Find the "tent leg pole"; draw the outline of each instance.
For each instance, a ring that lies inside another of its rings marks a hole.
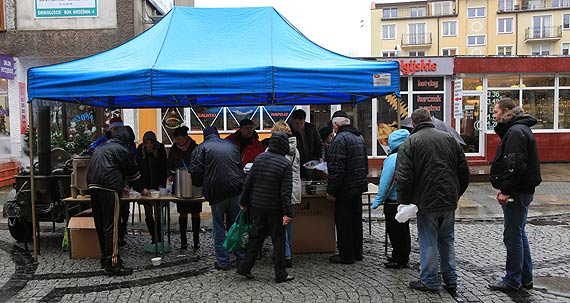
[[[30,173],[30,187],[31,191],[30,195],[31,201],[32,228],[33,242],[34,260],[36,263],[38,259],[37,244],[37,232],[36,221],[35,198],[36,194],[35,189],[34,163],[34,154],[33,145],[34,139],[33,116],[33,99],[29,104],[29,108],[28,112],[29,118],[29,133]]]

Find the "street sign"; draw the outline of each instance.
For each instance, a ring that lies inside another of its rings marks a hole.
[[[462,79],[456,79],[454,83],[454,98],[453,100],[454,116],[456,119],[460,119],[464,117],[462,105],[463,105],[462,97],[463,97],[462,93],[463,81]]]

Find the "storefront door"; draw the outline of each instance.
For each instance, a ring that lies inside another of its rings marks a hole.
[[[456,119],[456,125],[459,129],[457,130],[467,145],[466,152],[466,156],[483,156],[484,146],[484,132],[483,128],[485,124],[483,120],[485,116],[481,107],[481,99],[482,95],[478,94],[470,94],[464,93],[462,105],[463,109],[463,119]]]

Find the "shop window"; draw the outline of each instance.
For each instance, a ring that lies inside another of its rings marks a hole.
[[[384,8],[383,11],[383,18],[397,18],[398,16],[398,8]]]
[[[479,91],[483,90],[483,78],[481,77],[464,77],[463,80],[463,90],[479,90]]]
[[[520,90],[488,90],[487,95],[487,130],[493,130],[496,124],[496,122],[493,117],[493,112],[494,106],[500,99],[505,98],[510,98],[514,100],[515,104],[520,105],[519,96]]]
[[[161,108],[161,122],[162,140],[162,144],[169,145],[173,144],[174,140],[173,134],[175,129],[183,125],[185,120],[184,109],[175,107],[173,108]]]
[[[455,56],[457,53],[457,48],[449,48],[445,49],[442,49],[442,56]]]
[[[553,129],[554,125],[554,90],[523,90],[522,105],[524,111],[529,114],[536,118],[539,122],[532,128],[543,129]]]
[[[370,100],[368,101],[364,101],[357,104],[353,107],[349,104],[344,104],[341,106],[341,110],[345,111],[351,120],[351,124],[361,132],[365,140],[367,151],[367,156],[372,156],[372,104]],[[322,127],[322,124],[317,126]]]
[[[505,74],[503,75],[489,75],[488,78],[488,87],[493,88],[507,88],[516,87],[520,84],[519,75]]]
[[[561,129],[570,129],[570,89],[560,89],[559,92],[559,122],[558,127]]]
[[[497,33],[500,34],[508,34],[513,33],[513,18],[500,18],[498,19],[497,20]]]
[[[382,156],[389,154],[388,137],[393,131],[397,130],[398,110],[399,109],[400,120],[407,118],[409,114],[408,107],[407,95],[402,94],[402,98],[398,98],[394,95],[388,95],[383,98],[378,98],[377,126],[377,136],[376,140],[377,148],[377,155]]]
[[[570,14],[564,14],[563,17],[563,29],[566,30],[570,30]]]
[[[468,18],[484,18],[486,14],[485,12],[486,8],[484,7],[480,7],[476,8],[467,8]]]
[[[570,55],[570,43],[562,43],[562,55]]]
[[[559,86],[562,87],[570,87],[570,74],[560,74],[559,77]]]
[[[194,132],[202,132],[205,127],[211,126],[215,126],[219,130],[224,130],[223,115],[223,107],[211,107],[207,108],[203,107],[197,107],[195,108],[191,108],[190,126],[190,130]]]
[[[264,107],[261,107],[263,114],[263,130],[271,130],[276,122],[280,120],[287,121],[289,117],[293,110],[295,110],[295,106],[268,106]]]
[[[457,21],[443,21],[442,24],[442,36],[446,36],[450,37],[453,36],[453,37],[457,36]]]
[[[403,93],[408,91],[408,77],[400,77],[400,91]]]
[[[501,46],[497,46],[497,55],[500,56],[512,56],[513,54],[513,46],[503,46],[499,45]]]
[[[395,57],[396,55],[396,51],[382,51],[382,57]]]
[[[475,35],[471,36],[467,36],[467,46],[481,46],[485,45],[485,40],[486,36],[484,35]]]
[[[229,131],[234,130],[239,128],[239,122],[243,119],[248,119],[252,120],[255,125],[257,130],[261,129],[260,128],[260,119],[261,107],[257,106],[243,106],[239,107],[230,107],[226,108],[227,114],[226,112],[227,130]],[[223,126],[219,129],[223,130]]]
[[[382,39],[385,40],[394,40],[395,38],[396,25],[395,24],[392,24],[388,25],[382,25]]]
[[[522,79],[523,84],[522,85],[523,88],[528,87],[553,87],[554,85],[555,78],[554,74],[550,74],[552,75],[523,75]]]
[[[7,92],[8,85],[8,80],[0,78],[0,138],[5,137],[9,137],[10,130],[9,107]],[[0,152],[4,154],[9,155],[10,153],[10,149],[9,138],[6,144],[0,142]]]

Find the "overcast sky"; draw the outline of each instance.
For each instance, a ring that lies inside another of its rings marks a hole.
[[[195,0],[195,7],[240,7],[273,6],[298,29],[311,40],[319,45],[337,53],[349,56],[370,56],[370,14],[371,0],[365,0],[250,0]]]

